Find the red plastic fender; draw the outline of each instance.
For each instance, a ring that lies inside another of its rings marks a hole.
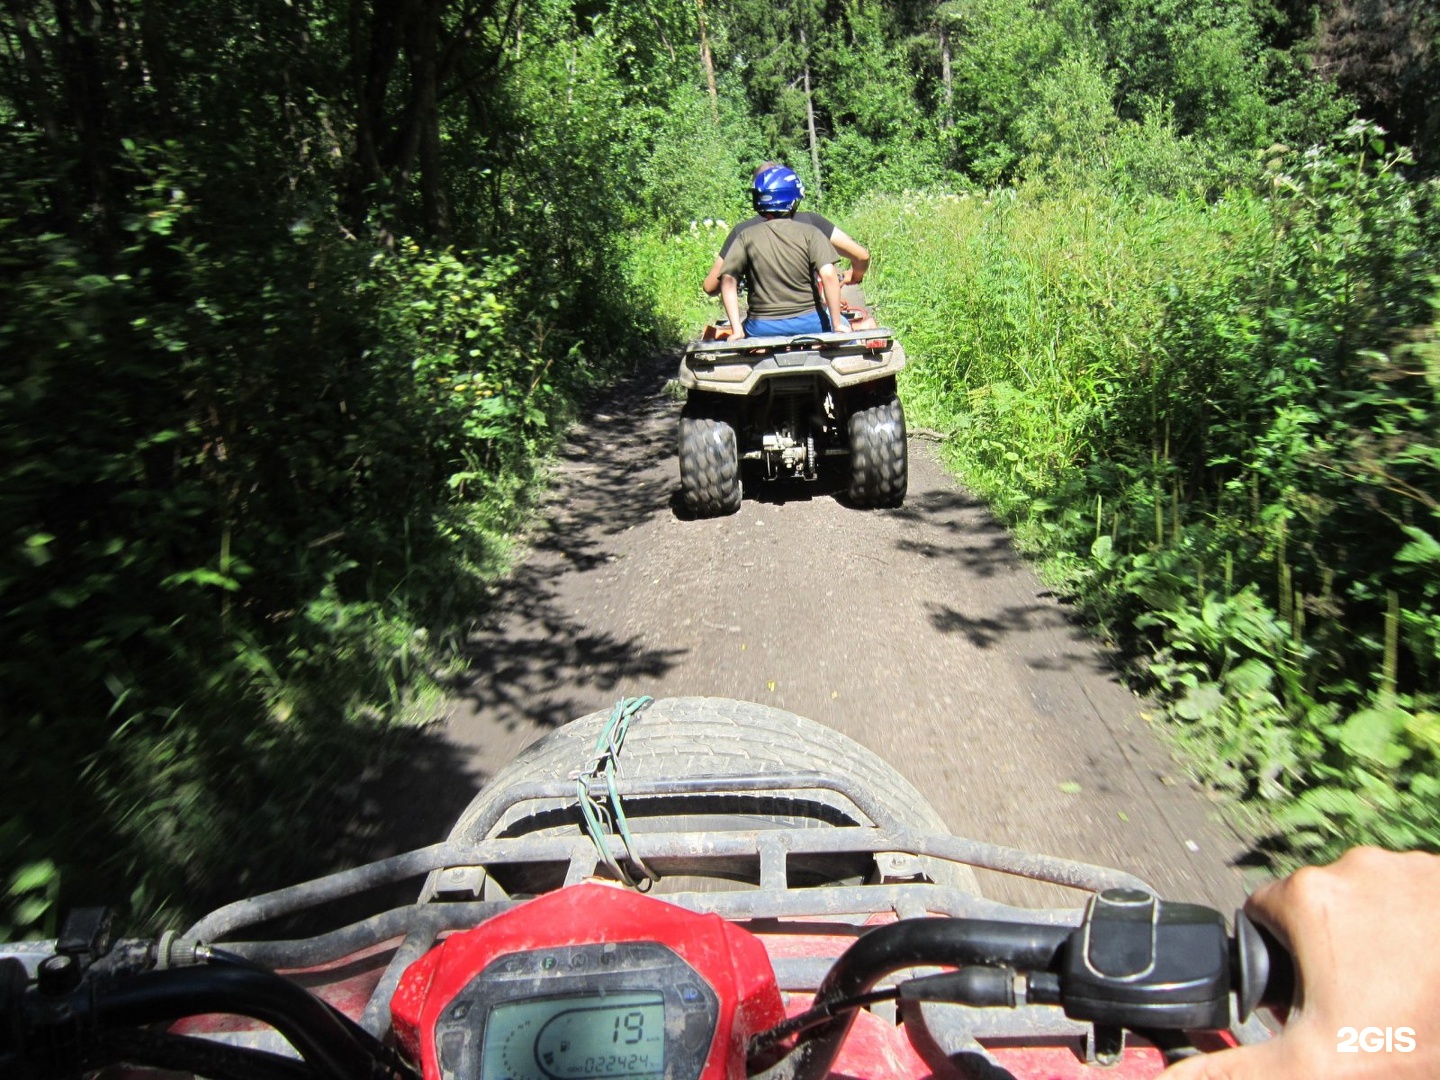
[[[402,1050],[413,1061],[420,1062],[425,1080],[442,1080],[434,1034],[441,1012],[493,959],[508,954],[572,945],[651,942],[666,946],[688,963],[716,994],[719,1004],[716,1032],[707,1055],[701,1080],[743,1080],[749,1037],[784,1021],[785,1014],[768,954],[759,939],[716,915],[701,915],[625,889],[588,882],[559,890],[527,902],[471,930],[452,935],[411,965],[403,975],[391,1000],[392,1025]]]

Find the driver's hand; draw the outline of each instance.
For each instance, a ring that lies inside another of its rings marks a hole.
[[[1190,1059],[1166,1071],[1163,1080],[1321,1080],[1359,1078],[1402,1080],[1440,1077],[1440,856],[1356,848],[1328,867],[1302,869],[1287,879],[1259,888],[1246,905],[1248,915],[1271,930],[1291,950],[1297,969],[1297,996],[1282,1034],[1267,1043]],[[1408,1029],[1409,1052],[1399,1050],[1401,1029]],[[1388,1029],[1392,1048],[1384,1049]]]

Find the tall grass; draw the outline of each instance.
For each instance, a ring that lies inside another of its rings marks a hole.
[[[1440,383],[1425,259],[1437,232],[1431,189],[1404,180],[1359,126],[1335,149],[1279,156],[1222,200],[1125,197],[1096,184],[872,200],[847,223],[877,252],[871,286],[914,360],[902,387],[914,422],[949,432],[946,452],[967,481],[1002,513],[1128,652],[1138,679],[1160,695],[1215,782],[1269,806],[1294,850],[1332,849],[1357,841],[1440,848],[1440,646],[1437,441]]]
[[[657,313],[658,330],[663,339],[676,340],[692,335],[718,314],[718,301],[703,294],[701,284],[729,230],[731,224],[722,218],[708,218],[690,222],[688,227],[672,233],[661,229],[648,230],[631,236],[624,263],[629,289]]]
[[[910,350],[921,360],[908,378],[910,406],[924,422],[954,430],[970,479],[1010,512],[1096,458],[1113,434],[1113,399],[1164,379],[1167,356],[1155,333],[1178,281],[1215,285],[1234,270],[1232,253],[1263,227],[1252,207],[1227,207],[1220,212],[1184,199],[1131,204],[1090,190],[1037,200],[1008,190],[989,197],[970,195],[915,196],[872,203],[859,212],[855,225],[881,252],[871,276],[875,292],[884,298],[886,319],[904,325]],[[1127,425],[1154,429],[1154,417],[1124,417]]]

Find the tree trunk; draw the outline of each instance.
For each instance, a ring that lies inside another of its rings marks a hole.
[[[25,101],[18,81],[15,100],[23,111],[28,103],[31,122],[42,130],[51,158],[51,167],[55,173],[49,188],[53,208],[66,231],[75,227],[77,216],[68,181],[63,177],[68,151],[48,89],[47,67],[44,55],[19,4],[10,0],[7,4],[20,45],[25,69],[24,88],[29,91],[29,102]]]
[[[73,8],[71,0],[55,0],[56,48],[71,130],[76,131],[79,155],[78,169],[73,175],[84,202],[89,204],[99,219],[102,250],[109,254],[116,238],[112,231],[116,223],[117,197],[112,184],[111,170],[115,156],[109,136],[107,88],[100,43],[101,15],[95,4],[82,0]]]
[[[380,147],[385,126],[385,100],[400,46],[398,23],[400,12],[397,2],[383,2],[372,5],[365,0],[352,0],[349,15],[351,77],[355,104],[354,126],[355,145],[351,179],[345,202],[345,212],[357,234],[365,225],[374,195],[384,176]]]
[[[815,183],[815,201],[817,206],[823,205],[823,190],[815,120],[815,114],[808,59],[808,52],[805,31],[801,27],[799,34],[803,60],[803,85],[806,103],[808,137],[812,167]]]
[[[941,66],[944,112],[943,127],[947,129],[952,128],[954,123],[953,110],[953,85],[951,56],[947,29],[942,25],[939,30],[941,55]]]
[[[152,90],[154,107],[162,118],[162,131],[169,136],[182,137],[175,115],[175,98],[168,55],[164,46],[167,39],[164,27],[166,14],[154,0],[147,0],[142,5],[139,17],[140,55],[143,72],[143,82]]]
[[[672,63],[676,60],[676,54],[674,49],[665,33],[663,23],[658,14],[651,10],[650,15],[660,41],[666,49]]]
[[[420,189],[424,227],[428,240],[449,240],[449,216],[442,172],[438,98],[439,32],[442,14],[449,0],[431,0],[417,15],[410,53],[411,75],[414,97],[413,122],[416,126]]]
[[[719,125],[718,95],[713,60],[709,46],[707,31],[703,8],[703,0],[696,0],[699,35],[700,52],[703,66],[706,74],[709,94],[711,99],[714,122]]]

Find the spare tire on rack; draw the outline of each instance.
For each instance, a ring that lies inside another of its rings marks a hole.
[[[834,779],[834,787],[764,792],[743,789],[625,798],[624,809],[633,833],[669,831],[750,831],[767,828],[826,828],[876,824],[842,790],[858,791],[881,805],[899,827],[919,832],[948,833],[938,813],[895,769],[855,741],[815,721],[764,705],[730,699],[689,697],[656,700],[643,708],[631,721],[618,762],[622,783],[692,777],[745,777],[810,774]],[[500,837],[573,834],[583,826],[576,800],[521,798],[520,787],[567,780],[591,760],[597,740],[612,715],[609,709],[584,716],[546,735],[501,769],[464,811],[451,831],[450,840],[469,843]],[[864,883],[874,867],[868,856],[791,856],[789,881],[796,886]],[[974,872],[968,866],[929,858],[921,860],[922,872],[933,882],[980,895]],[[538,878],[531,872],[503,881],[504,868],[496,868],[497,882],[508,895],[534,894],[558,887],[558,880]],[[754,869],[745,865],[725,866],[708,859],[704,864],[679,869],[689,882],[699,875],[745,882]]]

